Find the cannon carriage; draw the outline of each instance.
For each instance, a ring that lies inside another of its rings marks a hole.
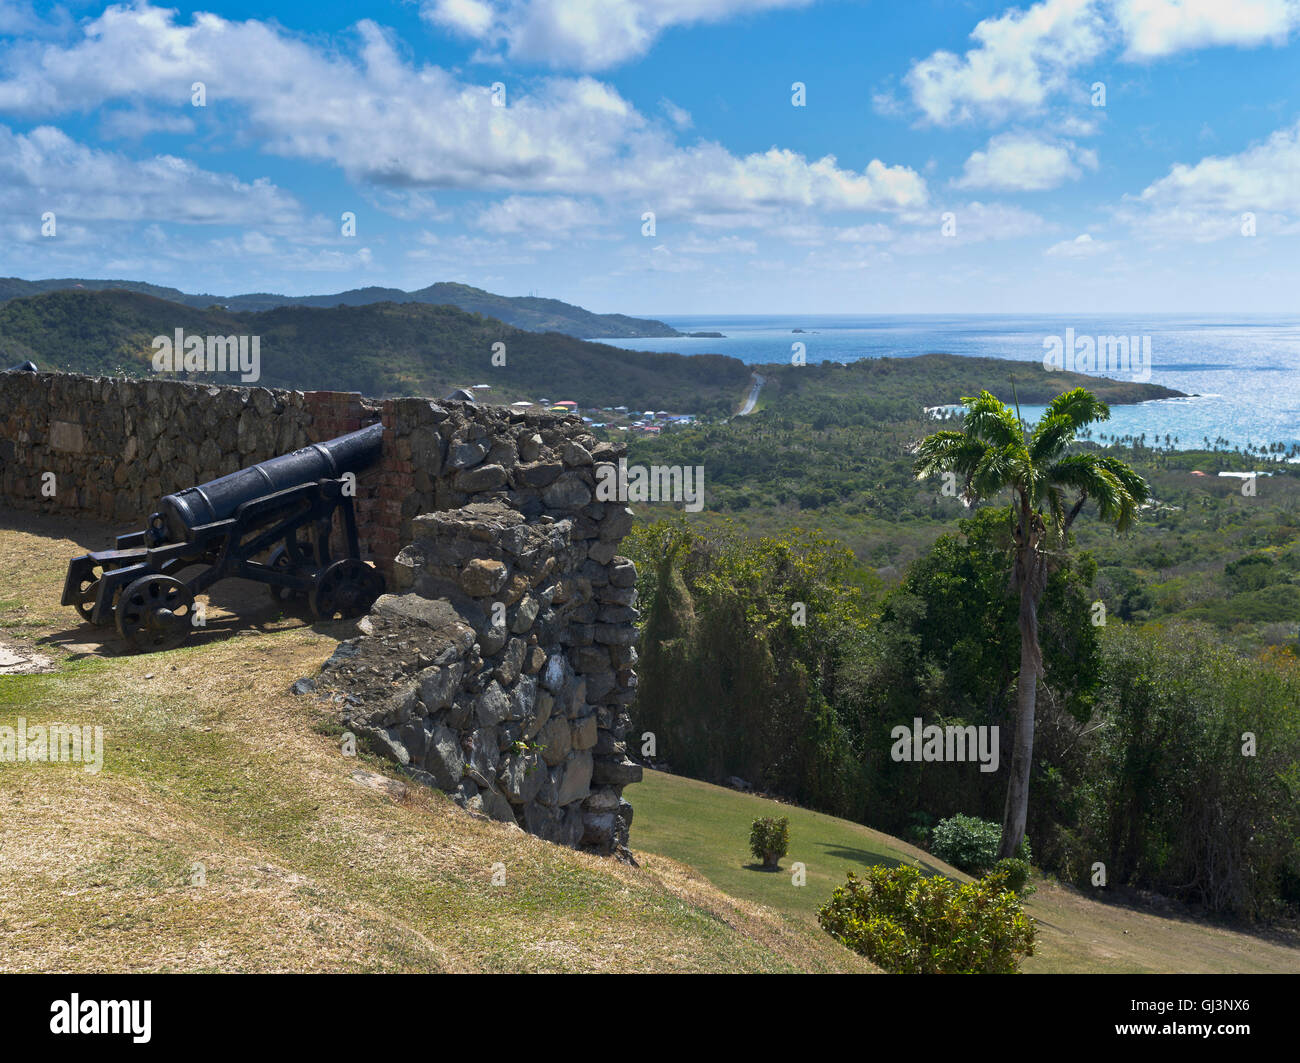
[[[356,474],[379,460],[384,427],[376,424],[338,438],[310,446],[164,497],[144,530],[117,537],[114,549],[82,555],[70,561],[62,599],[90,623],[114,626],[131,648],[143,651],[176,648],[199,622],[195,615],[195,597],[223,578],[238,577],[265,583],[276,602],[305,599],[317,620],[348,618],[364,614],[384,590],[383,575],[362,560],[352,493]],[[342,517],[342,551],[330,547],[336,513]]]

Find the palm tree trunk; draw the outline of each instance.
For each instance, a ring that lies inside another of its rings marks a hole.
[[[1001,838],[998,854],[999,859],[1014,857],[1025,835],[1035,726],[1036,690],[1041,658],[1038,642],[1038,600],[1037,581],[1033,577],[1039,560],[1033,548],[1021,551],[1016,563],[1020,569],[1018,582],[1020,599],[1019,620],[1021,655],[1017,694],[1016,726]]]

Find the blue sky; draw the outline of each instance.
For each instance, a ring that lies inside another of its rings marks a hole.
[[[39,4],[0,0],[0,274],[134,278],[195,291],[317,293],[375,284],[409,289],[451,279],[509,294],[539,293],[601,310],[641,314],[1295,311],[1300,272],[1300,0],[1046,0],[1032,5],[876,0],[435,0],[357,5],[331,3],[260,5]],[[343,212],[355,214],[356,235],[344,233]]]

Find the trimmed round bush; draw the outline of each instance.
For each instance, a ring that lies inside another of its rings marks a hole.
[[[931,835],[931,851],[946,862],[972,875],[977,875],[992,867],[997,859],[997,852],[1001,837],[1001,826],[994,822],[960,814],[938,822]]]
[[[1006,858],[997,862],[993,870],[993,874],[1000,874],[1005,877],[1007,888],[1021,897],[1026,897],[1035,892],[1036,887],[1028,884],[1031,873],[1031,868],[1028,860],[1017,858]]]
[[[787,854],[789,841],[789,822],[787,817],[763,817],[753,821],[751,828],[750,847],[754,856],[763,861],[764,869],[775,870],[779,865],[779,859]]]

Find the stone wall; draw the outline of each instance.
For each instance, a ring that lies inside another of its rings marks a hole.
[[[633,520],[627,506],[595,498],[597,470],[622,458],[624,446],[596,441],[577,417],[419,398],[370,401],[358,395],[21,373],[0,375],[0,503],[111,520],[130,532],[143,526],[161,496],[381,419],[386,428],[381,462],[358,476],[357,518],[364,551],[388,574],[390,591],[359,624],[361,635],[342,643],[323,669],[319,686],[339,703],[344,722],[419,779],[447,792],[467,810],[507,821],[551,841],[625,855],[632,808],[622,797],[623,786],[640,779],[641,769],[626,756],[627,708],[635,694],[635,567],[617,551]],[[44,471],[55,472],[57,490],[48,498],[40,491]]]
[[[162,496],[213,479],[257,462],[352,431],[380,418],[380,406],[353,393],[309,392],[189,384],[175,381],[99,378],[57,373],[0,373],[0,503],[17,508],[96,518],[120,525],[123,532],[142,529]],[[373,517],[378,480],[361,476],[357,504],[359,518],[364,524]],[[53,494],[44,488],[46,473],[54,473]]]
[[[624,786],[641,778],[641,768],[625,756],[626,710],[634,692],[635,570],[630,561],[611,555],[605,564],[591,560],[591,551],[611,546],[618,524],[613,514],[596,522],[595,535],[583,540],[578,518],[542,512],[533,520],[503,502],[476,503],[414,518],[414,541],[397,557],[397,592],[382,597],[361,624],[363,635],[341,645],[322,670],[319,688],[342,702],[345,725],[371,738],[373,747],[404,766],[415,777],[450,794],[465,809],[516,825],[553,842],[625,855],[633,808],[621,797]]]

